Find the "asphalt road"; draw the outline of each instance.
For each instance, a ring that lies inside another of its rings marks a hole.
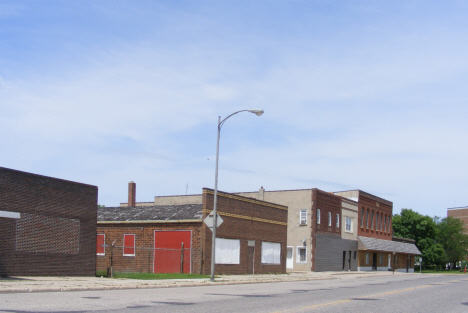
[[[47,292],[27,293],[0,293],[0,312],[132,312],[136,313],[151,312],[221,312],[225,313],[232,312],[345,312],[413,312],[468,312],[468,277],[463,275],[394,275],[390,276],[292,282],[169,288],[115,290],[97,291]]]

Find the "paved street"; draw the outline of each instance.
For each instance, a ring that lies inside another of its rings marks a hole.
[[[10,293],[0,293],[0,312],[152,312],[342,312],[346,311],[363,312],[468,312],[468,297],[466,293],[468,285],[468,277],[461,275],[386,275],[388,276],[348,277],[334,279],[288,282],[202,286],[190,287],[89,291]]]

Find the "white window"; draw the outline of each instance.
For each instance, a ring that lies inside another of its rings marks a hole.
[[[366,264],[369,264],[369,252],[366,252],[365,256],[365,260]]]
[[[328,226],[331,226],[332,225],[332,221],[331,212],[328,212]]]
[[[215,263],[220,264],[240,264],[240,240],[230,239],[216,238],[215,255]]]
[[[320,216],[321,218],[320,209],[317,209],[317,224],[320,224],[321,219]]]
[[[281,264],[281,244],[279,243],[266,242],[262,242],[262,250],[261,263],[266,264]]]
[[[302,225],[307,225],[307,210],[300,210],[300,219],[299,224]]]
[[[360,227],[363,227],[363,223],[364,211],[362,208],[361,210],[360,225]]]
[[[379,253],[379,259],[381,266],[383,263],[383,253]]]
[[[348,232],[352,232],[352,218],[348,217],[346,217],[345,231]]]
[[[339,228],[339,214],[336,214],[336,227]]]
[[[297,256],[298,256],[296,261],[298,262],[296,263],[306,263],[307,261],[307,251],[306,247],[300,246],[301,247],[297,247]]]

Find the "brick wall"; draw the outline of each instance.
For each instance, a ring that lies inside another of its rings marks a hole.
[[[321,234],[341,237],[341,228],[336,226],[336,214],[339,214],[339,221],[338,225],[341,225],[341,197],[335,195],[318,189],[314,188],[312,194],[312,244],[311,258],[312,260],[312,266],[311,270],[314,271],[319,270],[316,267],[317,240],[316,235]],[[329,211],[331,214],[331,227],[328,223],[328,217]],[[317,223],[318,217],[318,209],[320,209],[320,224]]]
[[[21,213],[21,219],[15,219],[0,217],[0,275],[29,275],[33,276],[42,275],[55,276],[59,275],[76,276],[94,276],[95,270],[97,187],[18,171],[0,167],[0,211],[15,212]]]
[[[249,265],[248,256],[248,245],[250,240],[254,245],[254,256],[253,265],[254,273],[258,274],[263,273],[286,273],[286,258],[287,222],[288,214],[287,207],[240,196],[218,192],[217,205],[217,211],[224,221],[222,225],[217,229],[217,238],[234,239],[240,239],[240,264],[215,264],[215,270],[216,274],[247,274]],[[271,264],[262,264],[261,260],[262,242],[280,243],[281,247],[281,262],[279,265]],[[202,237],[204,248],[204,255],[203,274],[210,274],[211,268],[211,250],[212,232],[206,225],[202,225]],[[213,190],[205,188],[203,194],[203,207],[204,217],[208,215],[212,210],[214,197]],[[274,222],[280,222],[276,225]]]
[[[392,207],[391,203],[380,201],[360,194],[358,206],[358,235],[361,236],[371,237],[388,240],[392,240]],[[380,230],[380,217],[378,221],[377,216],[382,216],[382,230]],[[361,217],[362,219],[362,228],[361,225]]]
[[[113,242],[116,248],[113,248],[113,261],[114,271],[131,272],[147,272],[152,273],[154,269],[154,231],[187,230],[192,232],[191,251],[191,260],[184,260],[191,263],[191,273],[200,273],[201,269],[201,227],[201,222],[197,223],[133,223],[129,224],[119,223],[98,223],[97,234],[105,234],[105,244],[110,246]],[[135,256],[124,256],[122,251],[124,234],[135,234]],[[96,255],[96,270],[105,270],[110,266],[111,252],[111,247],[105,247],[105,255]]]

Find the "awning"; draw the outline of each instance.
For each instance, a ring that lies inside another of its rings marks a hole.
[[[368,237],[358,236],[358,250],[367,250],[378,251],[391,252],[402,253],[407,254],[420,255],[421,253],[415,244],[394,241],[379,239]]]

